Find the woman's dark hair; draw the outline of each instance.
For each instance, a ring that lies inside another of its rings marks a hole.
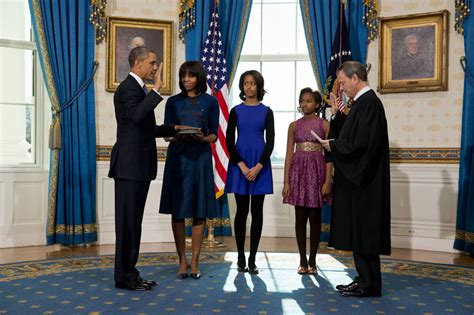
[[[322,97],[319,91],[315,90],[313,91],[310,87],[306,87],[301,90],[299,96],[299,102],[301,102],[302,96],[307,93],[308,93],[312,95],[316,103],[320,106],[316,108],[316,112],[318,115],[318,111],[321,109]],[[300,105],[298,105],[298,112],[302,111],[301,110]]]
[[[197,77],[196,91],[199,93],[205,93],[207,90],[207,86],[206,75],[203,67],[201,63],[197,61],[188,61],[183,63],[180,67],[179,72],[179,86],[182,92],[186,93],[186,90],[182,82],[182,78],[187,74]]]
[[[251,75],[256,83],[257,89],[257,97],[258,101],[262,101],[264,96],[267,92],[264,89],[264,79],[263,77],[258,71],[254,70],[250,70],[245,72],[240,76],[239,85],[239,87],[240,91],[239,96],[241,100],[245,101],[244,84],[244,80],[247,75]]]

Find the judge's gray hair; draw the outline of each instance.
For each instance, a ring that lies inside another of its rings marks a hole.
[[[155,51],[145,46],[139,46],[134,48],[130,51],[128,59],[130,67],[131,68],[135,65],[136,61],[141,61],[147,58],[149,53],[152,53],[156,55]]]
[[[340,65],[337,70],[337,74],[339,71],[343,71],[345,75],[349,78],[351,78],[354,74],[358,76],[358,78],[365,82],[367,82],[367,71],[366,66],[359,62],[353,61],[347,61]]]

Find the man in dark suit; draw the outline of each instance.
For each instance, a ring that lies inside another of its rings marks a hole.
[[[133,49],[129,55],[130,73],[117,89],[114,96],[114,103],[117,126],[117,140],[113,147],[108,177],[114,178],[115,184],[115,221],[116,243],[114,280],[116,288],[141,291],[149,290],[156,285],[155,281],[145,280],[140,277],[139,272],[135,267],[138,259],[140,243],[142,222],[146,200],[151,180],[155,179],[157,174],[157,154],[155,137],[166,137],[174,135],[179,126],[169,125],[156,126],[154,110],[163,99],[158,92],[162,85],[161,75],[162,63],[158,68],[155,53],[147,47],[141,46]],[[154,80],[154,86],[152,91],[148,92],[144,80]]]
[[[390,228],[390,186],[389,145],[387,123],[383,106],[376,94],[367,84],[367,72],[365,66],[358,62],[348,61],[339,66],[337,79],[347,97],[354,99],[350,111],[342,124],[339,134],[335,139],[320,140],[324,148],[330,152],[334,163],[334,184],[329,246],[341,250],[352,250],[355,264],[358,275],[353,282],[347,285],[339,285],[335,288],[344,296],[366,297],[380,296],[382,291],[380,255],[389,255],[391,251]]]

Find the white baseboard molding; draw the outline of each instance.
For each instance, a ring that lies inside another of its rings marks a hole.
[[[408,236],[392,235],[391,238],[392,248],[398,248],[420,250],[446,252],[455,253],[460,252],[453,248],[454,239],[444,239],[434,238],[416,237]]]

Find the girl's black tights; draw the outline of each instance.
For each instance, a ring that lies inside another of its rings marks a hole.
[[[244,248],[246,232],[246,225],[248,213],[250,208],[252,219],[251,223],[250,246],[249,267],[255,267],[255,258],[261,236],[263,224],[263,207],[265,195],[245,195],[235,194],[235,197],[237,206],[237,210],[234,222],[234,226],[236,242],[238,253],[238,266],[245,266],[245,259]]]
[[[295,229],[298,248],[300,255],[300,266],[305,267],[316,267],[316,256],[320,241],[321,227],[321,208],[311,208],[305,207],[295,206]],[[306,229],[308,218],[310,223],[310,250],[309,261],[307,260],[306,253]]]

